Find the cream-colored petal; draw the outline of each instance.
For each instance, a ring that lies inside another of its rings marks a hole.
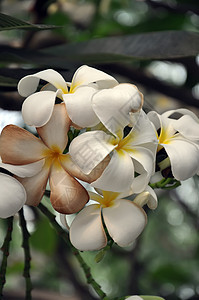
[[[38,92],[31,95],[23,102],[22,109],[22,114],[24,121],[27,125],[38,127],[42,126],[48,122],[52,114],[57,94],[57,92],[47,91],[41,91],[43,92]]]
[[[133,183],[132,181],[131,189],[133,193],[139,193],[143,192],[146,188],[149,182],[150,178],[150,177],[147,172],[144,172],[134,178]]]
[[[13,125],[9,125],[3,128],[0,138],[0,155],[2,159],[3,163],[18,165],[27,164],[35,162],[42,159],[44,157],[44,153],[48,148],[44,145],[42,141],[36,137],[31,133],[24,129]]]
[[[132,147],[136,145],[140,145],[148,143],[153,143],[157,145],[158,142],[157,137],[155,132],[154,127],[148,117],[143,110],[141,110],[138,118],[136,123],[128,135],[123,139],[122,143],[126,150],[128,149],[132,149]]]
[[[85,174],[89,174],[98,164],[104,160],[104,158],[118,145],[114,145],[114,137],[111,136],[102,131],[89,131],[91,132],[86,132],[78,136],[74,139],[72,141],[69,148],[69,152],[72,158],[72,159],[80,168]]]
[[[119,150],[121,151],[114,151],[110,162],[102,174],[97,180],[92,183],[92,186],[100,189],[108,191],[121,192],[129,189],[131,185],[134,178],[134,166],[131,158],[125,151]]]
[[[93,94],[97,92],[96,88],[88,86],[82,86],[84,87],[80,87],[73,93],[71,93],[63,95],[63,99],[65,103],[69,116],[73,123],[83,128],[84,127],[92,127],[96,125],[100,122],[98,118],[93,110],[91,103],[91,101]]]
[[[191,177],[197,173],[199,168],[199,150],[197,146],[187,140],[179,139],[175,138],[170,140],[171,141],[167,144],[163,144],[164,147],[169,157],[171,164],[171,169],[174,177],[178,180],[185,180]]]
[[[121,247],[125,247],[129,245],[140,235],[144,228],[147,222],[147,217],[143,209],[138,206],[129,200],[122,199],[120,200],[116,200],[112,206],[104,208],[102,211],[105,224],[110,235],[115,242]]]
[[[64,150],[68,142],[68,132],[70,125],[70,120],[67,113],[65,105],[63,103],[61,104],[56,104],[53,111],[52,115],[50,119],[44,126],[37,128],[37,131],[39,135],[43,141],[46,145],[48,147],[54,150],[59,150],[61,154]]]
[[[157,196],[154,190],[149,186],[147,186],[145,190],[147,192],[149,192],[149,195],[147,204],[150,209],[154,209],[153,210],[157,208],[158,202]]]
[[[76,71],[73,77],[71,87],[70,92],[74,92],[76,88],[82,85],[88,85],[88,84],[96,82],[98,84],[99,88],[109,88],[113,87],[118,84],[117,80],[111,76],[101,71],[91,67],[84,65],[79,68]]]
[[[71,225],[70,230],[70,239],[72,244],[78,249],[82,251],[91,251],[98,250],[106,246],[107,242],[106,234],[105,233],[102,222],[101,218],[101,214],[99,206],[94,204],[95,205],[90,205],[86,207],[76,216]]]
[[[26,97],[30,95],[35,92],[39,83],[40,79],[50,83],[58,89],[62,89],[64,91],[62,92],[67,92],[67,86],[65,81],[61,75],[59,73],[52,69],[46,69],[48,70],[41,71],[31,75],[26,76],[21,79],[18,84],[18,90],[20,95]]]
[[[141,164],[144,169],[148,174],[150,176],[154,173],[155,169],[155,157],[152,152],[148,149],[144,147],[138,146],[134,146],[134,147],[132,150],[128,149],[127,153],[135,160],[139,162],[139,164]]]
[[[84,174],[81,170],[72,160],[70,155],[68,154],[66,154],[60,157],[60,162],[62,166],[65,170],[67,172],[73,177],[77,177],[77,178],[86,182],[90,183],[94,181],[99,178],[104,170],[107,166],[110,160],[109,156],[108,156],[93,169],[88,175]]]
[[[51,190],[50,200],[54,209],[61,213],[65,214],[69,214],[79,212],[89,200],[89,196],[85,188],[75,179],[66,172],[61,166],[59,167],[53,165],[51,169],[49,181]]]
[[[174,129],[177,131],[186,138],[191,140],[194,141],[199,141],[199,122],[194,119],[189,115],[185,115],[183,116],[173,124]]]
[[[123,135],[123,131],[124,127],[130,123],[130,117],[131,113],[136,112],[142,108],[143,102],[143,96],[134,85],[128,84],[120,84],[111,89],[104,89],[94,94],[92,101],[92,106],[94,111],[100,120],[109,131],[115,135],[119,136],[121,138]]]
[[[34,163],[23,165],[15,165],[0,163],[0,167],[7,170],[15,175],[23,178],[26,177],[31,177],[35,175],[39,172],[40,172],[44,164],[44,160],[40,160],[40,161]]]
[[[34,176],[30,177],[23,178],[17,177],[16,178],[21,182],[25,189],[27,194],[27,199],[26,204],[32,206],[37,206],[40,202],[44,194],[46,187],[47,182],[48,180],[49,172],[49,168],[47,168],[44,166],[40,172]]]
[[[187,109],[183,108],[179,108],[180,109],[171,110],[167,111],[161,115],[168,118],[169,118],[174,114],[181,115],[180,117],[184,115],[188,115],[192,117],[197,123],[198,121],[198,117],[191,111]]]
[[[2,173],[0,173],[0,189],[1,193],[0,202],[0,218],[7,218],[16,214],[22,207],[25,204],[26,200],[26,192],[23,186],[14,178],[6,174]]]

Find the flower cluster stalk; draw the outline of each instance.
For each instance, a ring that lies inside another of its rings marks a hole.
[[[63,230],[61,226],[57,223],[55,219],[55,215],[48,210],[41,202],[38,206],[38,207],[43,214],[48,218],[51,224],[70,249],[75,256],[79,263],[86,277],[87,283],[91,285],[96,292],[100,297],[100,299],[108,300],[109,299],[106,295],[102,290],[100,285],[96,282],[91,273],[90,268],[87,264],[82,257],[80,253],[70,242],[67,232]]]
[[[19,212],[20,220],[20,224],[22,232],[22,238],[23,238],[22,242],[22,246],[24,249],[24,268],[23,275],[25,279],[26,287],[26,294],[25,299],[27,300],[31,300],[32,298],[31,293],[32,289],[32,285],[30,273],[31,264],[30,263],[31,259],[29,241],[30,235],[27,229],[27,226],[26,221],[24,216],[23,207]]]
[[[4,285],[6,281],[6,277],[7,261],[9,254],[10,242],[12,238],[13,224],[13,217],[9,217],[7,220],[7,232],[5,237],[4,242],[1,248],[1,250],[3,253],[3,255],[0,270],[0,299],[2,299],[3,295],[3,293],[2,295]]]

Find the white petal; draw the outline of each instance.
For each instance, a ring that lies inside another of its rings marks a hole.
[[[71,156],[73,161],[78,165],[85,174],[89,174],[111,151],[117,146],[113,145],[114,138],[111,136],[102,131],[92,131],[90,132],[86,132],[78,136],[74,139],[72,141],[69,148],[69,152]]]
[[[74,91],[78,86],[85,85],[96,82],[99,86],[101,88],[110,88],[118,84],[117,80],[111,76],[101,71],[91,67],[84,65],[79,68],[76,71],[73,77],[70,91],[74,92]]]
[[[122,137],[123,129],[126,126],[130,123],[130,114],[137,111],[141,108],[143,103],[143,99],[142,95],[134,85],[128,84],[120,84],[111,89],[104,89],[93,95],[92,102],[93,109],[100,120],[109,131],[115,135]]]
[[[58,89],[60,89],[64,91],[62,92],[67,92],[67,86],[65,81],[61,75],[57,72],[55,70],[49,69],[30,75],[26,76],[19,81],[18,86],[18,90],[20,95],[26,97],[30,95],[35,92],[39,83],[40,79],[44,80],[50,83]]]
[[[37,131],[39,135],[43,141],[46,145],[48,147],[52,149],[56,147],[61,153],[63,152],[68,142],[68,132],[70,125],[70,120],[67,113],[64,103],[60,104],[56,104],[53,111],[52,115],[50,119],[44,126],[37,128]]]
[[[113,239],[119,246],[124,247],[129,245],[140,235],[144,228],[147,222],[147,218],[144,210],[129,200],[122,199],[120,200],[115,200],[114,205],[103,209],[102,211],[105,224],[110,235]]]
[[[191,116],[194,120],[198,122],[198,117],[191,111],[187,109],[181,108],[179,109],[166,111],[166,112],[161,115],[168,118],[170,117],[174,114],[180,114],[181,116],[186,115],[187,115]]]
[[[132,193],[140,193],[144,191],[148,184],[150,179],[150,177],[147,172],[143,172],[142,174],[141,172],[141,175],[136,176],[133,181],[131,187]]]
[[[0,163],[0,167],[7,170],[15,175],[16,175],[23,178],[26,177],[30,177],[35,175],[39,172],[40,172],[44,164],[44,160],[40,160],[40,161],[24,165],[15,165]]]
[[[171,169],[174,176],[177,180],[185,180],[195,175],[198,170],[199,166],[199,151],[197,147],[192,143],[186,140],[173,139],[168,143],[170,144],[165,144],[163,145],[170,159],[171,163]]]
[[[156,209],[158,204],[158,201],[157,196],[153,189],[149,186],[147,186],[145,190],[145,191],[149,192],[149,196],[147,204],[150,209]]]
[[[99,205],[92,205],[85,207],[76,217],[73,221],[70,228],[70,239],[73,246],[82,251],[85,251],[90,250],[88,251],[98,250],[102,248],[106,245],[107,241],[107,240],[104,229],[102,223],[100,210]]]
[[[6,218],[15,215],[22,207],[25,204],[26,200],[26,193],[24,188],[21,183],[20,183],[14,178],[8,175],[0,173],[0,188],[1,192],[0,203],[0,218]]]
[[[151,113],[150,111],[147,115],[149,118],[153,123],[157,131],[160,127],[161,129],[158,140],[159,140],[160,144],[161,143],[166,140],[173,136],[175,134],[176,130],[175,130],[173,125],[174,125],[176,120],[174,120],[167,118],[163,115],[159,115],[159,114],[153,111]],[[158,126],[159,124],[159,128]]]
[[[149,186],[148,185],[145,189],[145,191],[137,195],[135,199],[134,198],[134,203],[142,207],[142,205],[143,207],[146,203],[150,209],[156,209],[157,207],[158,202],[157,201],[157,197],[153,189]]]
[[[157,146],[158,141],[157,140],[156,134],[153,126],[151,123],[151,122],[148,117],[143,110],[141,110],[137,121],[135,125],[130,132],[123,140],[123,144],[125,145],[125,149],[130,149],[135,145],[139,145],[148,143],[152,143]]]
[[[134,148],[132,150],[128,149],[127,153],[135,160],[139,162],[142,166],[144,169],[148,174],[150,176],[154,173],[155,169],[155,157],[152,152],[148,149],[140,146],[134,146]],[[142,173],[140,172],[139,172],[140,174]]]
[[[190,116],[188,115],[184,115],[178,120],[176,120],[176,121],[173,126],[174,126],[175,130],[179,132],[181,134],[188,139],[195,141],[194,140],[198,141],[199,139],[199,122],[195,120]]]
[[[96,125],[100,122],[98,118],[94,112],[92,107],[91,104],[91,99],[94,93],[96,93],[96,89],[92,87],[91,87],[86,86],[78,88],[74,93],[71,93],[63,95],[63,97],[69,116],[73,123],[81,127],[92,127]]]
[[[110,162],[100,177],[90,185],[94,187],[104,190],[109,191],[120,192],[124,191],[129,190],[134,178],[134,166],[131,158],[125,151],[119,150],[121,151],[114,151]]]
[[[42,126],[47,123],[51,116],[53,111],[54,106],[57,93],[50,91],[44,91],[36,93],[35,93],[31,95],[23,102],[22,109],[22,114],[24,121],[27,125],[38,127]]]

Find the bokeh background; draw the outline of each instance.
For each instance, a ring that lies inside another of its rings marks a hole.
[[[144,111],[155,110],[160,113],[166,110],[183,107],[190,109],[198,115],[199,101],[199,46],[197,33],[199,28],[199,0],[139,0],[135,1],[121,0],[56,0],[35,0],[8,0],[0,2],[0,12],[34,24],[48,25],[46,29],[42,28],[29,29],[3,28],[6,19],[1,15],[0,20],[1,31],[0,38],[0,131],[8,123],[24,126],[20,111],[24,99],[17,94],[17,82],[24,76],[50,67],[61,73],[67,81],[70,81],[73,73],[79,65],[86,64],[98,68],[114,76],[121,82],[128,82],[136,84],[145,97]],[[113,297],[138,294],[143,295],[159,295],[168,300],[199,300],[199,181],[197,176],[184,182],[174,191],[157,190],[159,205],[155,212],[148,211],[148,224],[143,233],[131,247],[122,249],[114,245],[99,264],[95,262],[96,253],[83,252],[82,255],[91,267],[93,275],[107,294]],[[98,299],[93,290],[86,285],[83,273],[75,259],[43,215],[38,210],[25,207],[25,214],[31,236],[30,240],[32,261],[31,278],[35,289],[33,299],[74,299]],[[22,240],[18,219],[16,215],[7,272],[7,279],[5,289],[6,299],[24,299],[23,259]],[[5,221],[0,219],[0,244],[2,245],[5,234]],[[43,203],[48,206],[48,198],[44,196]],[[57,26],[50,29],[49,25]],[[154,36],[152,32],[159,34]]]

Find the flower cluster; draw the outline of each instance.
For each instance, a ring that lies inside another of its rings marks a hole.
[[[66,82],[59,73],[51,69],[42,71],[22,78],[18,85],[19,93],[26,98],[22,107],[22,113],[25,123],[36,128],[37,136],[22,128],[12,125],[6,126],[1,133],[0,142],[1,171],[0,176],[1,197],[0,204],[0,218],[6,218],[15,214],[25,204],[35,206],[39,204],[44,194],[48,181],[50,186],[50,200],[54,209],[60,213],[63,223],[67,225],[66,215],[77,213],[69,229],[71,242],[77,248],[81,250],[96,250],[105,247],[110,236],[119,246],[128,246],[141,234],[147,222],[147,217],[143,207],[146,203],[150,209],[155,209],[157,205],[157,198],[150,185],[151,178],[158,171],[161,175],[161,179],[170,178],[170,184],[189,178],[199,172],[199,122],[195,114],[185,109],[181,109],[167,112],[161,115],[153,111],[146,114],[143,109],[143,96],[136,86],[128,83],[120,83],[113,77],[101,71],[85,65],[76,70],[71,82]],[[40,80],[48,82],[38,92],[38,87]],[[85,183],[93,189],[85,189]]]

